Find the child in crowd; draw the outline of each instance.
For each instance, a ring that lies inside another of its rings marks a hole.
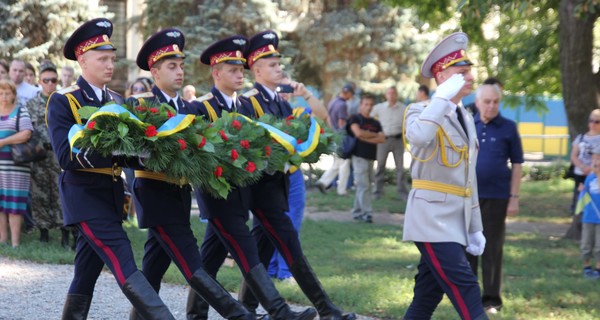
[[[586,178],[584,184],[580,186],[580,193],[579,200],[576,212],[583,212],[582,221],[582,237],[580,247],[584,265],[584,278],[595,279],[600,278],[600,181],[598,178],[600,175],[600,144],[593,147],[592,164],[592,171]],[[592,256],[595,260],[595,269],[592,268]]]

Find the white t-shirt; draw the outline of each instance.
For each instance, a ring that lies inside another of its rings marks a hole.
[[[583,134],[578,136],[577,136],[573,143],[573,146],[577,145],[579,153],[578,155],[578,159],[587,166],[592,166],[592,157],[593,151],[595,146],[600,145],[600,135],[594,135],[594,136]],[[574,173],[578,175],[584,175],[580,168],[574,166]]]
[[[37,87],[36,87],[24,81],[19,85],[17,87],[17,98],[19,102],[22,106],[25,106],[28,100],[29,100],[36,96],[37,92],[38,92],[42,89]]]

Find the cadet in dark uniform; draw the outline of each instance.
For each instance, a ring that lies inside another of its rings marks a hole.
[[[273,319],[283,320],[298,319],[312,319],[316,317],[316,311],[311,308],[297,313],[292,311],[278,292],[260,261],[255,241],[246,224],[249,216],[249,188],[234,188],[226,199],[215,199],[209,194],[196,189],[196,195],[202,216],[209,220],[201,250],[202,260],[207,272],[215,277],[226,256],[228,250],[237,263],[244,277],[255,294]],[[244,58],[242,53],[247,41],[243,36],[235,36],[216,42],[203,52],[200,59],[202,63],[211,66],[215,85],[210,92],[192,103],[205,116],[212,121],[221,116],[222,110],[233,111],[240,109],[240,103],[236,96],[236,91],[241,89],[243,84]],[[192,292],[189,297],[187,315],[189,319],[207,319],[208,305]]]
[[[111,81],[114,69],[115,49],[109,39],[112,33],[112,24],[108,19],[101,18],[89,21],[78,28],[67,41],[64,47],[64,56],[71,60],[77,60],[82,70],[82,76],[78,79],[77,84],[54,93],[49,99],[47,110],[47,120],[52,147],[63,171],[59,178],[59,190],[62,203],[64,224],[74,226],[79,230],[74,265],[74,277],[69,289],[63,312],[62,319],[85,319],[89,310],[96,281],[104,265],[109,267],[125,295],[145,319],[175,319],[172,315],[142,273],[137,268],[130,243],[122,226],[122,210],[124,203],[124,186],[121,177],[121,167],[129,164],[138,165],[138,159],[127,159],[123,157],[103,157],[90,150],[82,150],[78,153],[72,153],[67,136],[73,124],[83,124],[76,110],[83,106],[92,106],[99,107],[108,102],[124,103],[122,97],[113,91],[106,88],[106,84]]]
[[[351,313],[344,314],[330,299],[326,293],[303,253],[300,243],[298,234],[286,213],[288,209],[289,175],[279,172],[270,175],[266,173],[257,184],[251,186],[251,208],[255,218],[252,233],[255,237],[263,265],[267,268],[273,254],[275,245],[290,268],[290,271],[298,284],[307,297],[317,309],[320,319],[356,319],[355,314]],[[292,109],[289,103],[277,95],[276,88],[282,78],[282,70],[280,64],[280,55],[277,50],[278,42],[278,36],[272,31],[264,31],[253,36],[250,40],[245,52],[248,67],[252,70],[256,81],[253,89],[243,95],[242,99],[249,102],[242,105],[248,109],[244,113],[254,113],[253,117],[260,117],[264,112],[284,118],[292,114]],[[239,296],[241,301],[251,310],[257,309],[257,302],[250,292],[242,285]],[[306,93],[297,91],[305,86],[297,86],[293,95],[303,95]]]
[[[203,269],[197,241],[192,232],[190,222],[191,200],[191,186],[183,181],[172,181],[163,174],[142,170],[136,170],[133,186],[133,194],[136,207],[139,227],[149,229],[142,266],[142,270],[155,290],[159,291],[162,278],[167,270],[171,261],[175,263],[192,289],[210,303],[221,316],[230,319],[256,319],[253,315],[249,312],[208,274]],[[178,95],[184,80],[184,55],[183,50],[185,42],[183,34],[178,29],[165,29],[155,34],[145,42],[137,56],[137,64],[141,69],[150,71],[155,81],[155,85],[150,92],[132,96],[127,102],[135,104],[144,100],[149,104],[156,103],[168,103],[181,114],[196,114],[196,109]],[[131,318],[137,318],[133,309]]]

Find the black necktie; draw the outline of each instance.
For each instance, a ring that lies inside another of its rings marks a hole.
[[[102,105],[103,105],[107,103],[107,94],[105,90],[102,90],[101,106]]]
[[[462,114],[462,111],[459,106],[457,106],[456,111],[458,120],[462,127],[464,131],[468,138],[468,136],[467,128]]]
[[[172,107],[177,111],[177,108],[175,103],[172,99],[170,100],[169,100],[168,104]]]

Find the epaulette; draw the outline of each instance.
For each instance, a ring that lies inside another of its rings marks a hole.
[[[259,93],[259,91],[255,88],[252,89],[248,91],[241,95],[243,96],[247,98],[248,98],[255,95]]]
[[[131,97],[136,99],[145,98],[149,98],[154,97],[154,93],[150,91],[148,92],[146,92],[138,94],[132,95]]]
[[[210,92],[208,92],[208,93],[196,99],[195,101],[200,102],[201,102],[212,99],[214,97],[212,93]]]
[[[65,95],[64,94],[70,93],[74,91],[79,90],[79,87],[76,83],[75,85],[70,86],[57,91],[57,93]]]

